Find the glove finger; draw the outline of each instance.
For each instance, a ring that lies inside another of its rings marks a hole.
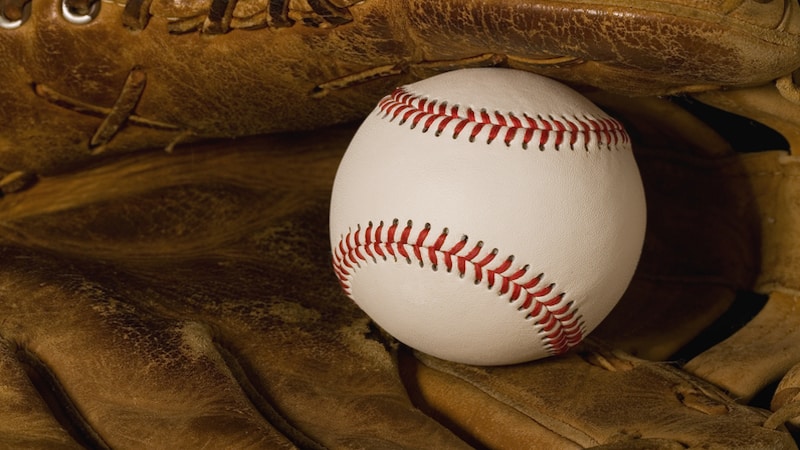
[[[800,360],[800,347],[785,344],[800,340],[800,319],[795,312],[797,297],[776,292],[772,294],[769,300],[761,311],[744,327],[727,339],[689,361],[683,368],[689,372],[723,387],[739,400],[746,403],[768,385],[780,379]]]
[[[39,395],[20,363],[17,349],[10,342],[0,341],[0,418],[0,446],[8,448],[34,448],[77,449],[82,448],[68,433],[53,416],[48,406]]]
[[[201,445],[271,446],[288,449],[291,443],[257,413],[213,349],[208,331],[196,324],[157,317],[119,300],[122,294],[107,291],[64,262],[33,253],[4,248],[2,254],[19,262],[4,266],[0,279],[3,293],[3,322],[0,333],[23,349],[35,370],[46,382],[39,390],[46,392],[45,385],[53,385],[55,399],[66,413],[65,424],[82,444],[99,448]]]
[[[748,203],[752,197],[748,185],[740,183],[747,173],[730,144],[711,127],[672,100],[651,98],[633,99],[602,93],[592,97],[625,123],[631,135],[648,202],[648,226],[641,258],[631,285],[619,303],[593,334],[610,345],[646,359],[663,360],[670,358],[712,324],[730,307],[739,291],[750,288],[757,273],[758,238],[758,214]]]
[[[5,237],[15,243],[64,255],[75,269],[23,253],[34,261],[8,274],[8,317],[0,333],[20,342],[52,372],[88,428],[97,435],[96,441],[115,447],[134,447],[156,437],[167,447],[203,442],[209,445],[331,447],[413,447],[460,448],[464,442],[412,406],[389,352],[358,308],[342,294],[330,267],[327,233],[327,200],[336,165],[352,128],[303,137],[253,139],[226,150],[218,144],[196,147],[193,152],[141,155],[76,175],[42,179],[38,185],[2,204],[9,218],[3,229]],[[60,323],[44,312],[62,303],[69,306],[58,309]],[[10,308],[15,302],[26,305],[21,312]],[[39,287],[46,281],[51,290]]]
[[[790,424],[795,432],[800,424],[800,385],[800,363],[790,369],[781,380],[777,387],[771,403],[770,408],[775,412],[765,424],[765,426],[778,427],[786,423]]]
[[[741,159],[746,169],[743,173],[745,184],[751,192],[748,197],[759,216],[760,272],[754,283],[756,291],[771,295],[766,305],[747,325],[724,341],[699,355],[685,365],[685,369],[724,388],[743,401],[748,401],[765,388],[778,380],[800,361],[800,349],[788,344],[797,341],[796,293],[800,285],[796,272],[791,269],[799,248],[797,234],[799,216],[796,207],[798,196],[797,172],[799,167],[795,158],[783,152],[776,151],[747,155]],[[781,132],[794,152],[797,148],[796,115],[799,106],[783,96],[774,85],[725,93],[705,94],[699,97],[708,103],[762,122]],[[772,401],[774,409],[789,405],[794,377],[790,375],[785,378]]]
[[[415,378],[420,395],[427,406],[435,411],[448,409],[454,401],[449,389],[459,389],[460,398],[470,398],[472,402],[477,397],[488,398],[502,406],[490,409],[500,414],[492,420],[501,424],[507,415],[512,422],[520,416],[527,418],[546,430],[550,442],[564,442],[579,448],[608,445],[612,448],[641,448],[699,447],[734,448],[742,446],[756,448],[796,448],[791,436],[785,432],[768,429],[761,426],[768,416],[767,412],[737,404],[708,383],[664,364],[656,364],[635,358],[621,352],[608,350],[594,343],[589,343],[575,354],[516,366],[484,368],[450,363],[417,353],[416,358],[425,368],[422,372],[435,371],[439,373]],[[466,426],[460,430],[466,433],[472,429]],[[489,447],[493,442],[482,442]]]

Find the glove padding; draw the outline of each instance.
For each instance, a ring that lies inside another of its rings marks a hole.
[[[6,198],[0,205],[4,220],[4,265],[0,275],[3,351],[10,405],[30,405],[7,410],[9,431],[1,435],[8,445],[54,442],[116,448],[199,445],[248,447],[361,448],[559,447],[666,448],[685,446],[793,448],[795,443],[779,422],[774,429],[764,428],[770,412],[738,403],[714,386],[665,360],[712,323],[757,274],[757,216],[741,206],[750,199],[741,181],[755,176],[750,160],[769,161],[777,155],[771,152],[740,156],[724,145],[724,140],[664,99],[621,102],[637,114],[630,123],[652,213],[659,218],[648,232],[642,263],[625,298],[585,345],[567,355],[510,367],[480,368],[449,363],[409,351],[376,328],[341,291],[330,267],[327,233],[327,200],[336,165],[354,129],[350,127],[198,146],[168,154],[156,151],[123,158],[89,170],[44,179],[32,189]],[[610,110],[620,97],[597,93]],[[659,125],[656,117],[678,117]],[[652,149],[649,138],[663,144]]]

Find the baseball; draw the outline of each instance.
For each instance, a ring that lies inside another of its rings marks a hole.
[[[334,270],[346,294],[382,328],[410,347],[445,360],[477,365],[513,364],[565,353],[592,331],[614,307],[630,283],[642,249],[646,218],[645,196],[629,138],[622,125],[575,91],[551,79],[512,69],[482,68],[453,71],[401,87],[380,101],[355,134],[339,166],[333,188],[330,211],[330,233]]]

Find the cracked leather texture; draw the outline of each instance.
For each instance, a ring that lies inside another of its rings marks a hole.
[[[466,1],[141,1],[101,3],[98,16],[83,26],[65,21],[59,2],[5,0],[0,11],[7,19],[27,3],[32,13],[18,28],[0,30],[0,256],[0,446],[14,448],[705,448],[796,448],[800,390],[797,262],[800,258],[797,142],[800,106],[792,100],[791,74],[800,63],[797,31],[800,9],[794,1]],[[641,261],[627,294],[586,343],[566,355],[514,366],[481,368],[444,362],[402,346],[377,328],[342,292],[330,265],[327,211],[334,172],[360,118],[396,85],[451,69],[490,65],[519,68],[567,81],[624,123],[631,134],[648,201],[648,229]],[[742,293],[753,291],[766,299],[724,340],[692,353],[685,352],[741,303]],[[731,131],[758,122],[783,135],[783,144],[740,142]],[[687,100],[745,117],[745,126],[731,118],[710,122],[681,105]],[[66,6],[79,11],[87,5],[67,0]]]
[[[444,2],[369,0],[355,4],[315,1],[307,4],[332,4],[349,12],[347,22],[303,21],[310,8],[305,2],[291,2],[284,16],[297,18],[290,27],[270,22],[262,26],[236,27],[236,15],[250,16],[266,9],[265,2],[240,0],[229,13],[231,25],[214,34],[201,25],[211,19],[215,2],[135,2],[148,18],[141,26],[131,28],[129,5],[102,2],[96,19],[82,26],[65,21],[58,0],[30,1],[31,17],[18,28],[0,32],[0,57],[4,62],[4,81],[0,86],[3,113],[0,167],[8,173],[19,171],[47,174],[91,163],[93,153],[125,153],[156,146],[167,147],[204,138],[235,137],[283,131],[304,130],[356,120],[365,114],[385,92],[395,86],[445,70],[464,66],[501,65],[530,70],[575,83],[639,96],[760,84],[790,72],[800,62],[800,45],[797,34],[800,9],[794,2],[709,2],[645,1],[634,4],[620,1],[525,2],[514,0],[483,2],[453,0]],[[173,25],[195,17],[199,28],[177,32]]]

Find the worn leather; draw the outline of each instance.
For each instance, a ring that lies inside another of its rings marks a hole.
[[[0,12],[6,19],[27,18],[17,29],[0,29],[0,170],[0,361],[0,447],[23,448],[670,448],[798,448],[792,434],[800,416],[800,352],[797,348],[798,250],[798,141],[800,93],[790,75],[800,64],[797,33],[798,5],[790,1],[491,1],[249,1],[97,3],[66,0],[73,14],[98,14],[84,26],[65,22],[59,2],[4,0]],[[643,256],[628,292],[586,344],[563,356],[515,366],[481,368],[444,362],[404,347],[380,330],[342,293],[330,266],[327,216],[333,174],[357,122],[392,86],[449,69],[483,65],[512,66],[567,81],[627,125],[644,182],[649,216]],[[768,126],[786,138],[784,144],[771,147],[734,137],[742,122],[708,121],[665,94],[677,94]],[[749,290],[769,298],[722,341],[707,337]]]
[[[79,444],[115,448],[176,448],[195,447],[232,448],[349,447],[372,448],[390,445],[455,448],[463,443],[415,408],[408,399],[390,354],[355,305],[343,299],[329,265],[324,225],[330,180],[347,135],[340,131],[327,134],[323,144],[312,136],[242,143],[230,151],[214,146],[172,156],[147,154],[72,176],[44,181],[29,193],[82,185],[93,193],[76,203],[63,202],[44,216],[27,208],[37,202],[23,201],[15,219],[5,221],[6,232],[20,225],[19,234],[3,248],[4,259],[20,263],[4,265],[2,277],[3,318],[2,335],[22,361],[56,388],[55,403],[65,406],[64,419]],[[25,443],[58,438],[58,433],[33,429],[26,424],[39,410],[19,418],[0,442]],[[23,230],[29,226],[48,231],[38,237]],[[11,386],[21,391],[28,384],[24,378]],[[52,231],[46,242],[34,243]]]
[[[48,174],[98,161],[94,154],[125,153],[152,147],[167,147],[203,138],[241,136],[312,128],[357,120],[390,88],[423,76],[458,67],[500,65],[527,69],[577,84],[636,95],[653,95],[764,83],[790,72],[800,63],[800,8],[793,2],[654,0],[634,2],[615,0],[546,1],[494,0],[489,2],[416,0],[399,2],[387,0],[347,1],[143,1],[98,3],[97,17],[82,26],[65,21],[59,0],[29,0],[30,16],[19,27],[0,31],[0,58],[3,62],[3,81],[0,85],[0,169],[8,173]],[[20,9],[16,0],[3,0],[0,10],[7,16]],[[64,0],[67,7],[80,10],[74,0]]]
[[[703,379],[662,361],[709,325],[756,276],[757,227],[746,210],[734,207],[750,196],[740,186],[748,165],[717,136],[706,139],[712,154],[686,143],[702,133],[688,132],[667,140],[635,138],[651,211],[664,225],[649,228],[642,262],[630,292],[587,344],[568,355],[516,366],[483,369],[443,362],[403,347],[377,329],[341,291],[330,267],[326,230],[328,198],[335,168],[354,128],[344,128],[196,145],[167,154],[158,149],[112,160],[90,169],[45,178],[29,190],[5,197],[1,204],[4,265],[0,271],[0,335],[3,339],[5,393],[13,406],[4,412],[2,443],[16,446],[55,442],[76,446],[123,448],[200,446],[248,448],[470,448],[520,448],[536,443],[546,447],[670,448],[688,446],[794,448],[795,443],[779,422],[777,429],[763,428],[771,413],[734,400]],[[633,137],[654,126],[669,135],[669,125],[643,119],[644,113],[628,120]],[[639,111],[675,111],[668,101],[622,102]],[[603,94],[608,108],[621,98]]]

